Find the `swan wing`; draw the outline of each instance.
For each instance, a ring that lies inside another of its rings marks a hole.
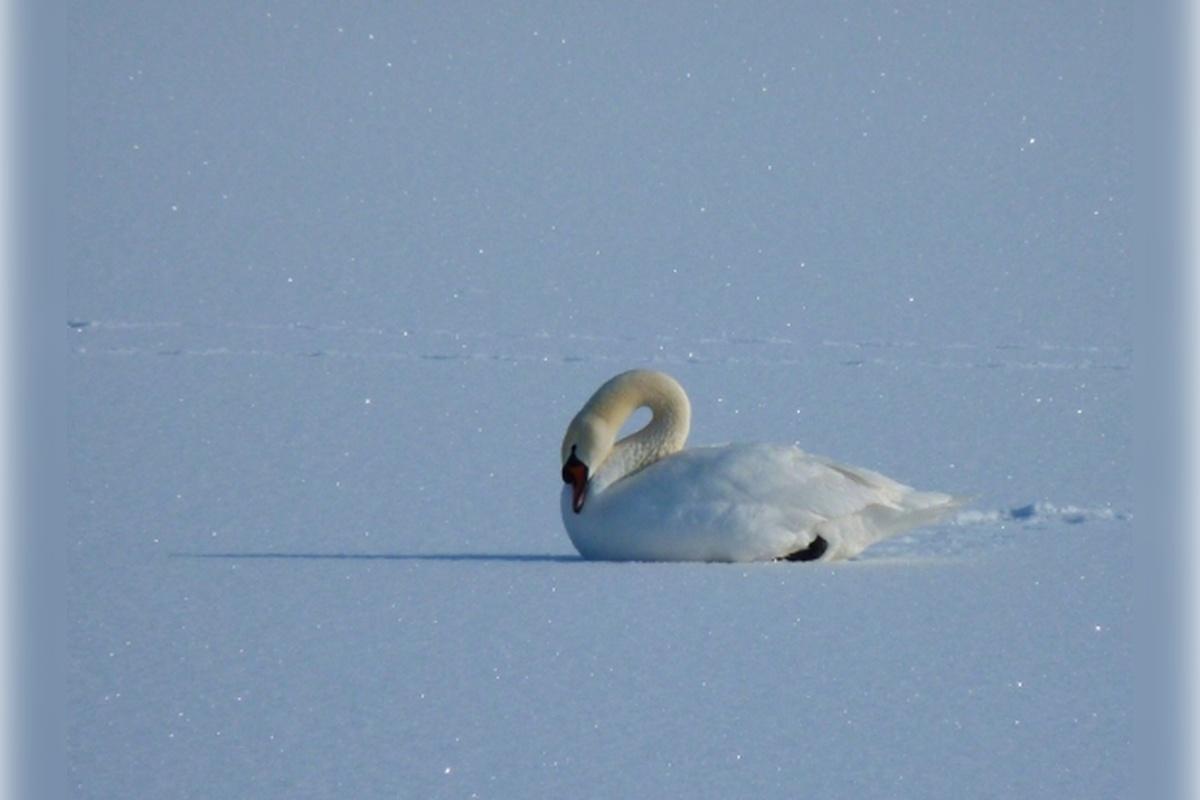
[[[563,511],[575,544],[588,557],[648,560],[763,560],[781,557],[808,547],[819,535],[829,544],[825,558],[850,557],[880,538],[941,516],[928,510],[953,501],[948,495],[918,492],[874,471],[847,466],[788,445],[750,444],[694,448],[673,454],[617,482],[591,501],[593,507],[573,520]]]

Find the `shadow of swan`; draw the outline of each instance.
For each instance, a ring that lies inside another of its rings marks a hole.
[[[177,552],[169,554],[172,558],[245,560],[377,560],[410,561],[471,562],[500,562],[523,563],[545,562],[562,563],[583,563],[584,559],[577,555],[474,553],[431,553],[427,554],[393,553],[315,553],[267,552]]]

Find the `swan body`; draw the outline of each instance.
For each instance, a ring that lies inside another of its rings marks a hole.
[[[833,560],[853,557],[876,541],[920,525],[936,522],[961,505],[961,498],[938,492],[921,492],[871,470],[843,465],[786,444],[741,444],[683,449],[690,427],[690,405],[681,386],[670,376],[649,370],[635,370],[615,376],[598,390],[569,425],[562,445],[564,487],[561,502],[564,525],[575,548],[587,559],[625,561],[692,561]],[[646,405],[654,416],[644,428],[616,442],[616,436],[629,414]]]

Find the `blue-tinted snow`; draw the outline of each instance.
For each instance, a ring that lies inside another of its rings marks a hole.
[[[1130,492],[1129,163],[1126,32],[1132,8],[1095,3],[802,9],[783,4],[574,9],[487,6],[467,9],[244,3],[79,5],[70,17],[70,285],[64,334],[70,342],[69,777],[77,797],[1101,797],[1129,793],[1129,561],[1138,532]],[[558,520],[558,446],[564,423],[602,380],[629,366],[655,366],[679,377],[694,401],[693,441],[783,440],[926,487],[975,497],[955,523],[899,537],[841,565],[604,565],[577,560]]]

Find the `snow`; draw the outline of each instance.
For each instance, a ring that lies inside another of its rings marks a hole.
[[[665,6],[633,14],[493,5],[473,12],[221,2],[192,7],[79,6],[70,18],[69,361],[68,781],[76,797],[797,797],[1127,797],[1131,780],[1131,563],[1139,535],[1129,478],[1132,426],[1127,89],[1121,78],[1130,9],[1103,6],[820,10]],[[559,443],[566,422],[603,379],[635,365],[665,370],[685,385],[693,404],[693,442],[783,441],[920,486],[975,498],[954,522],[898,537],[840,565],[594,564],[577,558],[559,520]]]

